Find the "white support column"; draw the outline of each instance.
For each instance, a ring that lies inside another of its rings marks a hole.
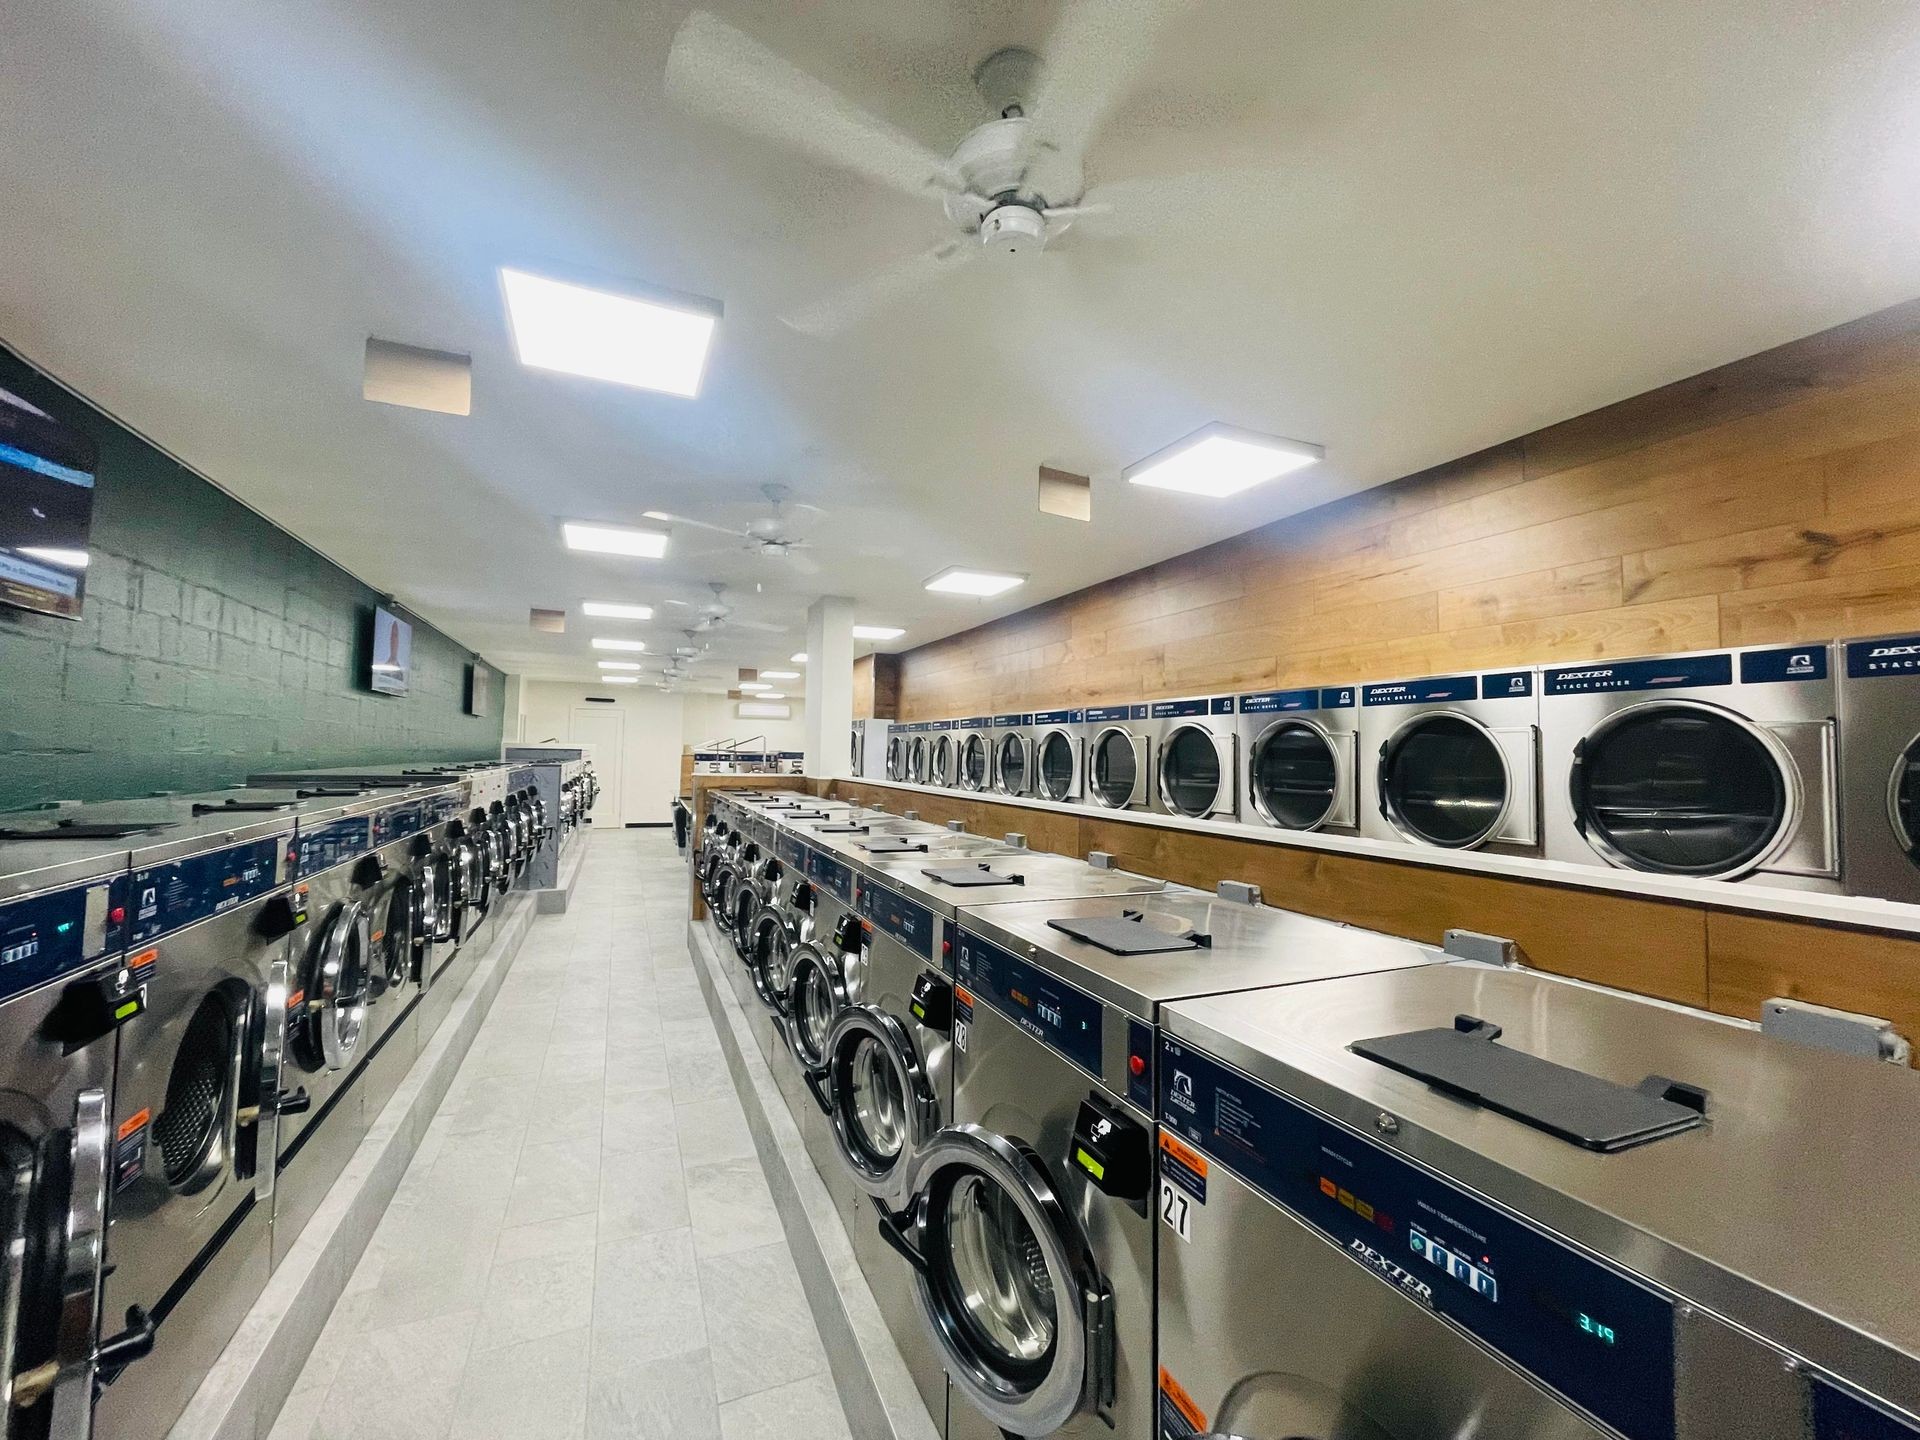
[[[825,596],[809,608],[807,629],[804,726],[806,774],[821,778],[849,777],[852,716],[853,602],[845,597]]]

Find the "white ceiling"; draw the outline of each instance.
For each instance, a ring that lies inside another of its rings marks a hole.
[[[592,0],[339,0],[329,4],[25,0],[0,11],[0,335],[269,516],[509,670],[590,677],[589,634],[637,630],[574,619],[562,638],[529,632],[528,607],[707,597],[702,581],[731,581],[743,615],[795,628],[721,640],[713,663],[772,665],[803,644],[805,605],[823,589],[855,597],[860,619],[905,624],[915,644],[1920,293],[1920,9],[1907,0],[1475,0],[1242,0],[1196,3],[1165,34],[1156,68],[1089,154],[1089,178],[1135,194],[1107,237],[1090,221],[1027,267],[973,266],[830,342],[792,333],[774,315],[940,238],[938,206],[884,192],[676,110],[662,95],[662,61],[686,5]],[[975,61],[1006,43],[1043,47],[1057,7],[1028,0],[854,0],[715,4],[710,7],[918,139],[945,150],[985,117],[967,78]],[[721,298],[726,309],[703,393],[689,401],[522,370],[511,357],[495,268],[544,260]],[[744,525],[769,479],[824,507],[814,580],[684,531],[666,562],[594,561],[561,550],[558,516],[634,521],[651,508]],[[1326,445],[1322,468],[1224,503],[1130,490],[1118,468],[1213,418]],[[371,405],[358,396],[367,335],[473,353],[475,413],[464,419]],[[995,603],[924,594],[923,579],[955,561],[1032,573],[1030,585]],[[1091,526],[1035,513],[1035,468],[1044,462],[1096,476]]]

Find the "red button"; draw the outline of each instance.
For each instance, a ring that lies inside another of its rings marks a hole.
[[[110,909],[108,916],[110,923],[117,924],[124,922],[126,915],[125,907],[117,906]]]
[[[1146,1068],[1146,1061],[1142,1055],[1130,1055],[1128,1063],[1130,1074],[1136,1077],[1142,1076]]]

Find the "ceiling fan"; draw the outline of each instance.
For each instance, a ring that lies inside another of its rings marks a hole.
[[[709,582],[709,588],[714,592],[714,600],[697,605],[690,601],[668,599],[667,604],[696,611],[700,618],[691,628],[683,632],[691,639],[696,636],[707,635],[724,628],[772,633],[784,633],[789,627],[766,622],[733,619],[733,608],[724,601],[725,582]]]
[[[1042,58],[1022,48],[996,51],[975,68],[974,83],[995,116],[966,135],[948,157],[922,145],[727,23],[706,12],[694,11],[677,32],[666,66],[666,89],[677,101],[745,132],[800,150],[821,162],[904,192],[941,201],[951,232],[933,247],[780,317],[802,333],[825,336],[844,330],[868,314],[982,253],[1013,257],[1039,253],[1076,219],[1114,208],[1085,187],[1083,157],[1108,115],[1145,69],[1161,27],[1192,0],[1067,0]]]
[[[825,514],[818,506],[789,500],[790,487],[776,482],[761,486],[771,506],[771,513],[754,519],[742,529],[659,511],[646,512],[648,518],[732,536],[744,542],[740,548],[769,558],[788,562],[797,573],[811,575],[819,573],[819,565],[801,552],[813,547],[793,518],[796,512]],[[711,614],[718,604],[722,616],[730,611],[718,599],[723,586],[715,582],[716,601],[704,608]],[[744,628],[780,629],[785,627],[757,626],[737,622]],[[711,557],[724,551],[698,552]]]

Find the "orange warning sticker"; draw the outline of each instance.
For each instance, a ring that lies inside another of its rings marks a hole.
[[[1202,1181],[1207,1177],[1209,1163],[1204,1155],[1163,1129],[1160,1133],[1160,1148]]]
[[[974,1004],[974,998],[969,991],[963,987],[955,986],[955,999],[963,1004],[970,1006]]]
[[[287,1005],[289,1010],[294,1010],[301,1006],[306,998],[304,988],[293,992],[289,995]]]
[[[117,1139],[124,1140],[146,1126],[150,1119],[150,1109],[143,1108],[119,1125]]]
[[[1207,1431],[1208,1425],[1205,1413],[1163,1365],[1159,1370],[1159,1386],[1164,1406],[1173,1409],[1192,1429],[1191,1433],[1198,1434]]]
[[[127,964],[130,970],[140,970],[152,965],[157,961],[159,952],[157,948],[151,948],[129,957]]]

